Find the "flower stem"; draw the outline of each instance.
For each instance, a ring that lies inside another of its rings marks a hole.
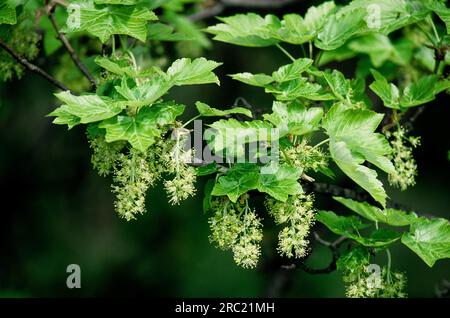
[[[296,59],[286,50],[279,44],[276,44],[276,47],[284,53],[290,60],[294,62]]]
[[[326,143],[329,142],[330,138],[328,138],[324,140],[314,146],[313,149],[317,148]]]

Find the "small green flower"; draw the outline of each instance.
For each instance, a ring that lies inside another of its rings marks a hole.
[[[301,258],[307,255],[309,243],[308,237],[310,230],[314,223],[315,219],[315,211],[313,207],[313,196],[311,195],[300,194],[300,195],[289,197],[287,201],[282,202],[269,197],[266,201],[266,206],[269,212],[269,214],[273,216],[277,224],[286,224],[287,226],[282,229],[279,234],[279,239],[278,250],[281,256]]]
[[[414,136],[407,137],[407,133],[404,127],[399,126],[397,130],[392,133],[388,132],[385,135],[390,139],[390,143],[393,150],[390,156],[390,158],[394,165],[396,173],[388,175],[388,180],[390,184],[404,191],[410,186],[414,186],[416,182],[415,179],[417,175],[417,165],[413,155],[413,149],[420,145],[420,137],[412,137]]]
[[[117,162],[117,165],[114,170],[114,179],[115,184],[112,185],[112,192],[116,194],[115,209],[119,215],[127,220],[135,219],[137,214],[142,214],[146,212],[145,199],[147,190],[159,177],[157,171],[153,170],[147,160],[148,159],[147,155],[131,149],[129,155],[119,154]]]
[[[285,153],[286,159],[289,163],[297,167],[303,168],[305,173],[312,170],[316,172],[327,167],[328,165],[328,157],[318,148],[308,145],[307,141],[303,140],[302,142],[294,146],[285,149]]]
[[[233,257],[236,263],[244,268],[253,268],[257,265],[260,254],[260,243],[262,239],[262,225],[260,220],[256,215],[255,211],[250,209],[246,201],[245,205],[235,204],[227,200],[219,200],[214,201],[215,210],[214,214],[209,220],[211,232],[210,241],[215,244],[220,248],[224,250],[231,250],[233,253]]]

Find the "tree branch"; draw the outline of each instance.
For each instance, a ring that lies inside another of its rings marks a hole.
[[[226,8],[233,7],[259,8],[262,9],[278,9],[299,1],[297,0],[217,0],[215,4],[211,6],[206,7],[202,10],[187,17],[192,21],[198,21],[210,18],[218,15],[222,13]]]
[[[298,0],[220,0],[221,3],[227,6],[232,7],[240,7],[257,8],[261,8],[274,9],[283,7],[289,5],[293,3],[298,2]]]
[[[27,60],[27,59],[20,56],[9,47],[8,48],[7,44],[0,40],[0,47],[13,57],[16,61],[29,70],[39,75],[44,78],[51,83],[62,90],[67,91],[71,91],[66,86],[54,78],[46,72],[39,67],[33,64]]]
[[[47,8],[47,12],[53,26],[60,40],[68,52],[71,58],[75,64],[84,75],[90,82],[95,89],[96,85],[95,80],[86,67],[81,61],[77,54],[64,34],[61,32],[57,22],[54,15],[54,11],[57,4],[57,1],[51,1]]]

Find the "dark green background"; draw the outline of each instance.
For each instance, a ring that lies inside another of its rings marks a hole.
[[[90,167],[90,153],[82,126],[67,132],[66,127],[51,125],[51,119],[44,116],[58,105],[52,95],[54,88],[40,78],[28,72],[22,80],[0,84],[0,180],[1,184],[0,255],[0,296],[36,297],[77,296],[125,296],[146,295],[199,297],[230,296],[344,297],[344,287],[339,272],[322,275],[310,275],[299,270],[281,277],[286,278],[280,291],[276,284],[282,280],[278,271],[270,265],[275,249],[277,230],[263,210],[258,211],[265,220],[266,228],[260,265],[256,270],[244,270],[235,265],[230,253],[220,251],[209,244],[207,216],[203,214],[201,204],[204,179],[199,180],[198,195],[175,207],[169,205],[160,183],[148,193],[148,213],[131,222],[119,219],[113,209],[113,196],[110,192],[110,179],[99,177]],[[415,134],[422,136],[422,145],[416,152],[420,172],[416,186],[403,193],[387,187],[388,194],[395,201],[413,208],[420,213],[450,218],[450,173],[447,152],[450,148],[449,125],[450,106],[442,94],[439,99],[428,105],[426,111],[417,122]],[[277,49],[247,49],[214,42],[214,50],[205,52],[206,57],[225,62],[219,71],[221,87],[212,85],[177,89],[169,96],[193,109],[194,101],[201,100],[219,108],[231,106],[237,97],[243,97],[255,107],[269,110],[273,99],[256,88],[247,87],[231,80],[226,74],[241,72],[270,72],[289,61]],[[440,261],[431,269],[407,248],[398,243],[392,250],[394,268],[406,272],[409,279],[408,290],[411,297],[434,297],[435,286],[443,279],[450,280],[450,260]],[[82,289],[70,291],[66,286],[66,266],[72,263],[80,264],[82,273]],[[307,263],[313,267],[325,267],[330,259],[329,251],[325,247],[313,245],[314,251]],[[342,213],[346,210],[333,204],[328,198],[318,195],[317,202],[318,208],[330,208]],[[351,76],[355,63],[351,61],[334,65]],[[48,60],[43,64],[41,59],[36,62],[49,71],[54,68],[56,61]],[[354,186],[347,178],[343,177],[338,180],[343,186]],[[386,264],[384,254],[375,259],[380,264]],[[304,12],[304,6],[285,9]],[[299,48],[290,48],[294,55],[300,56]],[[324,231],[318,224],[316,230]],[[230,10],[226,14],[236,13]]]

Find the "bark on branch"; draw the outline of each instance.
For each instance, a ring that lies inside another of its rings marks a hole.
[[[62,90],[67,91],[71,91],[66,86],[57,80],[46,72],[36,65],[30,62],[25,58],[19,55],[11,48],[4,42],[0,39],[0,47],[3,49],[16,60],[16,61],[27,69],[35,73],[44,78],[51,83]]]
[[[54,29],[63,45],[69,54],[74,63],[83,74],[89,81],[95,89],[96,83],[94,77],[90,73],[86,67],[81,61],[77,54],[73,48],[65,35],[61,32],[57,22],[54,15],[54,11],[57,4],[56,1],[52,1],[47,8],[47,12],[52,24]]]

